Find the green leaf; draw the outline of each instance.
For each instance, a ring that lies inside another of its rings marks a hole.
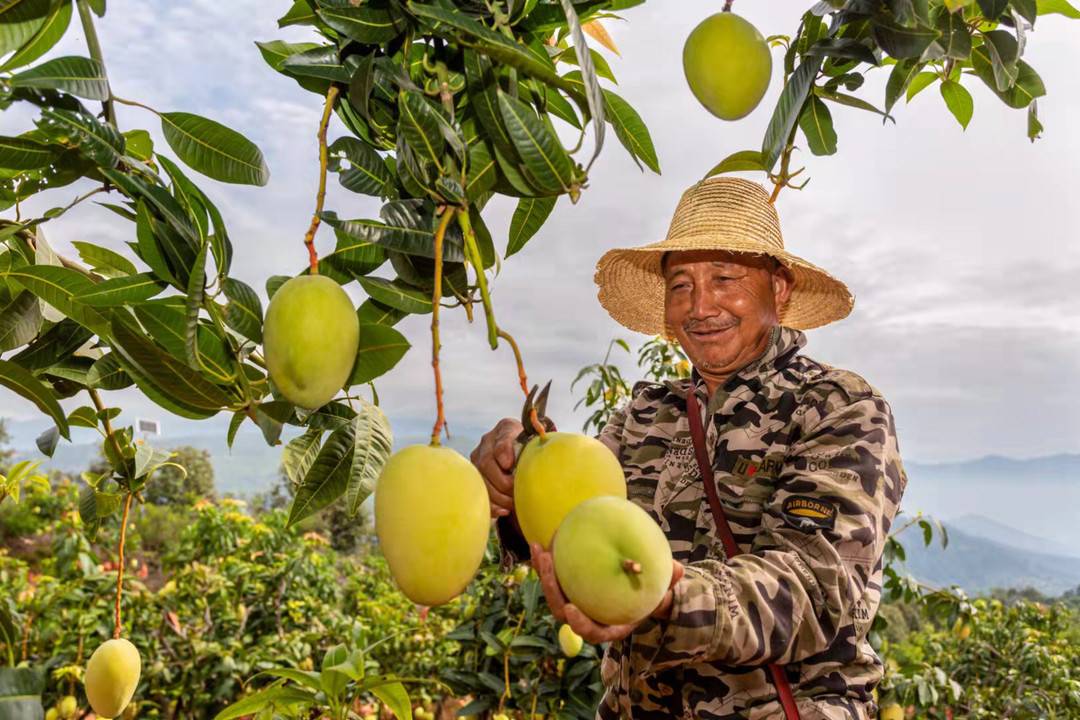
[[[346,493],[346,507],[350,516],[356,516],[362,504],[373,492],[378,478],[392,452],[393,444],[393,436],[389,422],[379,407],[362,400],[361,412],[351,421],[355,434],[354,451]]]
[[[121,277],[103,281],[73,296],[73,300],[92,307],[109,307],[140,302],[152,298],[164,290],[165,284],[151,273],[142,273],[134,275]]]
[[[464,63],[466,79],[466,86],[470,103],[488,140],[505,151],[513,151],[513,143],[503,122],[499,109],[497,91],[499,87],[490,59],[474,51],[466,50],[464,54]],[[476,144],[484,142],[480,138]]]
[[[757,171],[764,171],[765,169],[760,151],[752,150],[746,150],[733,153],[725,158],[711,169],[705,176],[706,178],[730,172]]]
[[[973,99],[969,92],[958,82],[949,80],[942,83],[940,87],[941,94],[949,110],[965,130],[973,115]]]
[[[362,303],[357,311],[358,322],[362,325],[365,324],[376,324],[389,326],[393,326],[408,314],[398,309],[378,302],[369,298]]]
[[[1037,0],[1011,0],[1011,4],[1014,10],[1029,23],[1033,26],[1037,18],[1038,14]]]
[[[320,46],[288,56],[282,63],[281,71],[293,77],[305,77],[322,79],[339,82],[349,82],[350,74],[340,60],[338,49],[334,45],[329,46]]]
[[[350,166],[339,171],[339,179],[342,186],[354,192],[384,198],[389,196],[392,191],[393,177],[384,160],[371,146],[353,137],[344,136],[332,143],[328,148],[329,156],[344,158]]]
[[[230,705],[214,716],[214,720],[233,720],[247,716],[251,716],[266,708],[271,708],[283,710],[295,706],[304,707],[312,705],[316,702],[314,693],[297,687],[273,685],[269,687],[254,693]]]
[[[837,149],[837,138],[830,112],[826,104],[815,95],[811,97],[800,116],[799,123],[808,143],[809,148],[814,155],[833,155]]]
[[[116,277],[136,274],[138,272],[134,264],[122,255],[107,248],[82,241],[73,241],[72,244],[76,249],[81,259],[97,272],[108,277]]]
[[[606,116],[613,126],[617,137],[634,159],[643,161],[653,172],[660,174],[660,168],[653,142],[646,126],[634,108],[622,98],[609,90],[604,90]]]
[[[872,104],[858,97],[840,92],[829,91],[819,87],[816,91],[817,96],[824,100],[874,113],[880,115],[886,120],[895,120],[890,114],[877,108]]]
[[[400,35],[407,27],[403,17],[389,8],[374,7],[370,5],[329,7],[324,4],[317,12],[319,17],[329,26],[350,38],[364,44],[384,44]]]
[[[402,683],[395,682],[384,685],[378,685],[371,688],[371,692],[378,697],[399,720],[413,720],[411,702],[407,691]]]
[[[939,74],[932,72],[922,72],[915,76],[911,81],[906,93],[906,101],[909,102],[916,95],[931,84],[940,79]]]
[[[223,291],[229,302],[226,307],[225,321],[226,325],[240,334],[257,343],[262,343],[262,327],[263,313],[260,299],[254,289],[242,282],[231,278],[225,278],[222,287]]]
[[[96,60],[77,56],[66,56],[51,60],[16,74],[9,79],[11,87],[19,88],[50,89],[60,90],[86,99],[103,101],[109,98],[109,90],[103,67]]]
[[[116,354],[109,352],[94,362],[87,375],[87,382],[90,387],[106,390],[119,390],[130,386],[133,381],[126,373],[120,364]]]
[[[516,149],[531,179],[544,194],[560,194],[569,190],[574,182],[574,169],[571,159],[550,127],[539,119],[533,109],[518,99],[499,90],[498,95],[500,112]]]
[[[1009,89],[1016,81],[1018,73],[1017,62],[1019,55],[1019,47],[1016,39],[1009,31],[995,30],[983,33],[984,41],[982,48],[990,59],[992,71],[996,87],[991,88],[999,92],[1003,92]]]
[[[801,114],[804,105],[812,89],[814,80],[822,64],[822,57],[812,57],[803,61],[790,77],[782,92],[775,108],[764,138],[761,154],[765,171],[771,171],[782,151]]]
[[[1067,0],[1037,0],[1038,15],[1059,14],[1071,19],[1080,19],[1080,11]]]
[[[28,371],[11,361],[0,360],[0,383],[17,394],[31,401],[43,412],[50,416],[63,437],[70,440],[70,433],[67,420],[61,407],[48,388],[39,381]]]
[[[360,339],[357,357],[348,386],[352,386],[369,382],[391,370],[400,360],[411,346],[408,340],[399,332],[391,327],[382,324],[360,325]]]
[[[32,342],[29,346],[10,358],[26,369],[34,371],[52,366],[68,358],[94,336],[92,332],[71,319],[64,319],[47,330]]]
[[[993,21],[998,19],[1005,11],[1009,4],[1009,0],[976,0],[986,19]]]
[[[87,113],[70,111],[61,109],[44,109],[41,115],[51,123],[60,126],[64,132],[74,134],[79,140],[79,150],[99,166],[107,168],[115,168],[119,163],[124,150],[124,138],[115,127],[107,123],[103,123]]]
[[[920,57],[927,48],[939,38],[939,32],[933,28],[919,24],[915,27],[907,27],[888,21],[877,20],[873,28],[873,36],[882,49],[890,56],[899,59]]]
[[[12,170],[34,170],[46,167],[53,163],[59,155],[58,148],[49,146],[30,139],[17,137],[0,137],[0,168]]]
[[[55,426],[51,426],[40,434],[34,441],[40,452],[48,457],[52,458],[59,441],[59,433]]]
[[[186,358],[188,350],[188,325],[186,299],[183,295],[143,303],[135,306],[135,314],[154,340],[161,344],[168,353],[178,358]],[[236,373],[233,369],[233,358],[223,339],[212,325],[200,323],[198,327],[198,368],[218,382],[229,383],[235,378]]]
[[[936,45],[940,47],[942,56],[958,60],[967,60],[970,56],[972,45],[971,33],[961,13],[954,14],[943,8],[938,11],[935,21],[935,28],[941,33],[941,37],[936,41]]]
[[[536,198],[523,198],[519,201],[512,218],[509,231],[508,242],[505,257],[509,257],[522,249],[527,242],[538,232],[553,210],[556,204],[557,196]]]
[[[161,113],[163,131],[167,141],[183,162],[197,171],[223,182],[264,186],[269,178],[269,172],[260,149],[241,134],[215,121],[193,114],[182,112]]]
[[[0,5],[0,57],[20,48],[34,37],[49,19],[53,6],[52,0],[4,0]]]
[[[104,316],[88,306],[75,300],[75,296],[88,292],[95,286],[85,275],[65,267],[45,265],[33,265],[10,270],[5,275],[9,280],[13,280],[64,315],[97,334],[104,337],[108,337],[109,327]]]
[[[1040,137],[1044,128],[1038,117],[1037,108],[1037,103],[1033,101],[1028,109],[1028,119],[1027,134],[1029,139],[1033,142]]]
[[[318,44],[309,42],[301,43],[290,43],[280,40],[274,40],[266,42],[255,42],[263,58],[274,70],[281,71],[285,60],[294,55],[320,47]]]
[[[320,450],[323,430],[309,428],[305,433],[294,438],[284,447],[282,454],[282,467],[288,479],[295,487],[299,485],[308,472]]]
[[[5,300],[0,295],[0,352],[11,350],[25,345],[36,337],[43,323],[43,318],[38,298],[33,294],[27,291],[23,291],[10,296]]]
[[[316,15],[309,0],[294,0],[293,4],[285,15],[278,19],[278,27],[281,28],[292,25],[310,25],[314,23],[316,19]]]
[[[186,296],[184,334],[184,344],[187,361],[190,366],[195,369],[199,368],[198,336],[199,324],[199,315],[205,295],[206,279],[205,268],[209,243],[204,242],[201,249],[191,270]]]
[[[52,11],[33,37],[5,62],[0,67],[0,72],[7,72],[32,63],[54,47],[66,31],[71,20],[73,5],[71,0],[62,0],[53,4]],[[0,30],[0,38],[4,35],[4,31]],[[0,23],[4,16],[0,13]]]
[[[73,411],[68,415],[68,421],[71,426],[87,427],[92,429],[97,427],[98,421],[97,412],[93,407],[87,406],[81,406]]]
[[[140,379],[147,381],[157,390],[174,398],[176,403],[188,406],[199,411],[202,417],[215,414],[228,404],[229,398],[222,389],[188,367],[177,357],[158,348],[151,342],[123,322],[115,319],[112,323],[113,339],[111,343],[124,362],[125,368],[140,387],[144,387]],[[156,396],[150,399],[157,401]]]
[[[398,131],[418,157],[441,168],[441,158],[445,145],[437,116],[438,112],[421,94],[402,90],[399,94],[398,110],[399,114]]]
[[[829,38],[819,40],[809,47],[803,56],[817,56],[856,60],[875,66],[879,65],[879,61],[873,50],[861,41],[851,38]]]
[[[376,277],[358,277],[357,280],[369,296],[374,300],[411,314],[426,314],[432,312],[432,306],[431,297],[422,291],[407,285],[399,281],[391,281]]]
[[[1033,100],[1046,94],[1045,86],[1039,76],[1032,67],[1023,60],[1019,60],[1017,64],[1018,73],[1014,85],[1006,91],[997,90],[992,61],[985,46],[973,48],[972,59],[972,64],[976,73],[991,90],[1008,106],[1016,109],[1028,107]]]
[[[595,133],[593,153],[594,161],[602,149],[605,136],[605,97],[602,91],[594,64],[592,53],[588,51],[588,45],[577,14],[571,0],[560,0],[573,41],[574,47],[579,50],[576,55],[581,72],[588,107]]]

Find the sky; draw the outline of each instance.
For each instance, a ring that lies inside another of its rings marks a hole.
[[[787,248],[847,282],[857,300],[849,318],[808,333],[807,356],[860,373],[890,401],[904,458],[921,462],[953,461],[993,454],[1023,457],[1080,451],[1080,242],[1080,203],[1076,203],[1080,174],[1080,74],[1080,23],[1056,15],[1039,18],[1025,54],[1049,88],[1039,104],[1045,137],[1032,145],[1025,136],[1026,113],[1007,108],[975,78],[964,79],[975,100],[975,116],[965,132],[948,113],[935,87],[895,109],[896,125],[856,109],[832,107],[840,151],[830,158],[796,154],[812,181],[803,191],[785,190],[776,201]],[[616,324],[598,304],[592,279],[595,263],[606,250],[661,240],[681,192],[731,151],[758,148],[781,85],[778,50],[770,90],[757,110],[735,124],[717,120],[694,100],[681,73],[681,47],[695,23],[721,8],[719,0],[651,1],[605,23],[622,56],[608,54],[622,96],[637,108],[652,133],[663,174],[641,173],[610,132],[578,204],[562,198],[543,230],[491,281],[497,317],[522,345],[531,381],[554,380],[548,412],[562,428],[578,429],[586,414],[575,410],[569,383],[580,366],[599,361],[614,336],[636,345],[647,339]],[[271,171],[271,181],[263,188],[228,186],[203,177],[197,180],[222,209],[236,249],[233,274],[263,293],[266,276],[297,273],[307,258],[302,243],[314,204],[318,170],[316,134],[322,100],[266,66],[253,41],[310,39],[306,29],[275,27],[290,3],[249,0],[174,2],[110,0],[108,14],[98,25],[113,92],[159,109],[198,112],[241,131],[261,147]],[[443,312],[443,376],[450,431],[470,435],[520,411],[521,395],[510,350],[490,351],[482,324],[469,325],[460,310]],[[398,326],[415,346],[378,387],[382,406],[399,433],[414,434],[435,417],[426,316],[408,318]],[[74,240],[90,240],[120,250],[133,236],[133,226],[88,203],[45,227],[50,244],[67,255]],[[734,9],[768,35],[794,32],[808,0],[736,1]],[[331,176],[326,208],[349,218],[377,217],[378,200],[347,192]],[[188,427],[130,390],[107,394],[106,401],[174,427]],[[121,129],[147,128],[168,153],[154,116],[138,108],[118,107]],[[513,204],[494,202],[485,213],[499,249],[503,248]],[[0,416],[25,419],[37,413],[31,404],[0,389]],[[859,95],[881,105],[888,68],[871,72]],[[11,136],[29,128],[30,114],[4,112],[0,133]],[[81,30],[75,25],[54,54],[86,54]],[[29,213],[65,203],[79,190],[72,186],[27,207]],[[326,252],[333,246],[333,234],[324,227],[316,242]],[[630,356],[618,358],[628,378],[639,378]],[[355,282],[347,288],[358,303],[364,295]],[[335,120],[329,138],[345,133]]]

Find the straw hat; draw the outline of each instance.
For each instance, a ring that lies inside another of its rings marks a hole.
[[[720,176],[706,179],[689,188],[683,195],[677,207],[665,240],[642,247],[607,251],[598,262],[594,279],[599,287],[598,297],[601,304],[617,322],[632,330],[650,334],[671,334],[664,326],[665,287],[661,267],[662,254],[669,251],[710,249],[770,255],[787,267],[794,275],[794,286],[788,301],[779,313],[780,325],[803,330],[818,327],[846,317],[853,307],[854,298],[846,285],[823,270],[785,250],[777,213],[765,189],[757,183],[743,179]]]

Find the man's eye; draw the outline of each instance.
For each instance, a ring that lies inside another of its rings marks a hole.
[[[672,292],[688,288],[690,286],[686,283],[679,283],[671,286],[670,289]]]

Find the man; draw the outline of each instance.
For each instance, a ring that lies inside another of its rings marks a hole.
[[[683,194],[665,241],[640,248],[610,251],[598,263],[599,300],[614,318],[629,329],[676,338],[695,367],[690,380],[636,384],[630,401],[603,429],[599,438],[617,455],[625,471],[629,498],[650,513],[668,536],[676,563],[671,590],[650,617],[634,627],[606,627],[593,622],[564,598],[553,573],[550,554],[535,545],[530,550],[553,613],[590,642],[611,642],[601,663],[605,694],[597,714],[601,718],[722,718],[732,720],[795,717],[784,709],[777,685],[789,685],[800,720],[866,720],[877,716],[871,692],[882,677],[882,665],[866,638],[880,599],[883,546],[906,484],[889,404],[860,376],[801,355],[807,329],[844,318],[854,303],[844,284],[784,249],[776,213],[763,187],[742,179],[718,178],[701,182]],[[505,547],[511,525],[514,439],[522,426],[506,419],[483,438],[472,459],[484,476]],[[687,408],[691,392],[703,414],[709,473],[740,554],[728,555],[717,529],[695,454]],[[767,666],[778,663],[779,684]]]

